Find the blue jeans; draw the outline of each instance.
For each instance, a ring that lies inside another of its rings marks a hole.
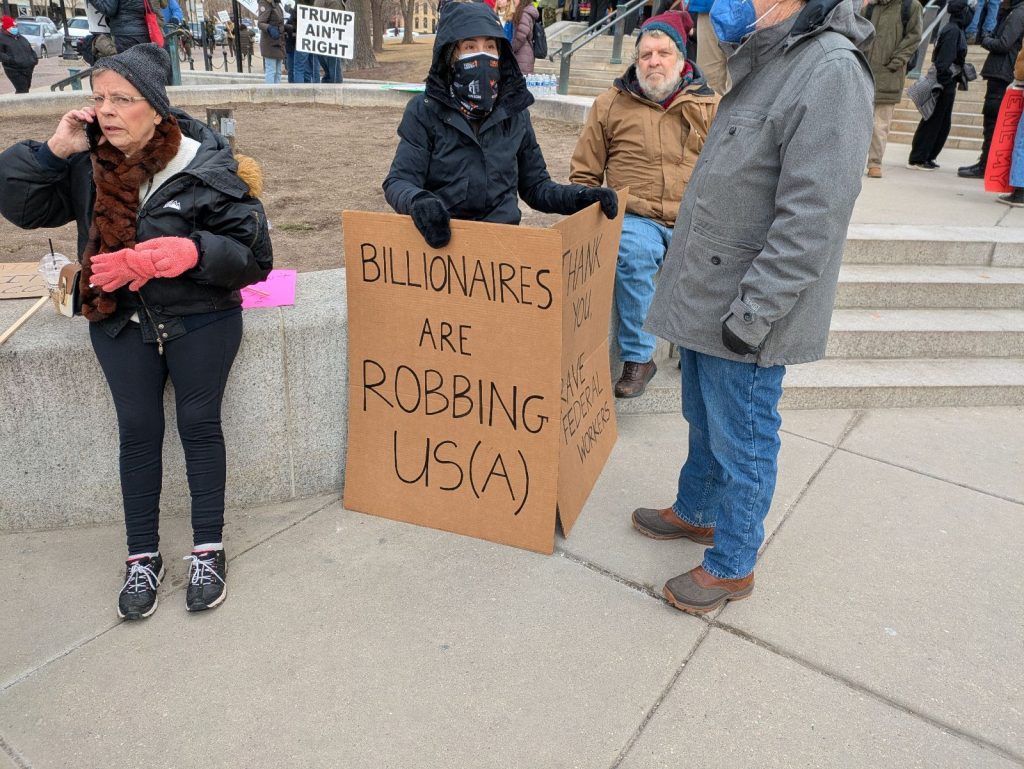
[[[306,52],[296,51],[294,57],[294,83],[320,83],[318,56]]]
[[[281,80],[282,59],[278,59],[264,58],[265,83],[270,84],[279,84]]]
[[[295,51],[286,53],[287,63],[287,82],[291,83],[295,83],[296,81],[294,77],[294,61]]]
[[[342,60],[335,57],[319,56],[319,61],[326,74],[322,82],[335,84],[343,82],[342,67]]]
[[[763,523],[771,504],[776,483],[781,421],[777,408],[781,395],[785,366],[759,367],[755,364],[724,359],[680,348],[684,415],[689,427],[688,455],[679,475],[677,498],[672,509],[684,521],[698,527],[715,527],[714,546],[704,552],[703,567],[708,573],[723,579],[742,579],[753,571],[758,550],[764,539]]]
[[[672,229],[650,219],[627,213],[624,218],[616,269],[615,300],[619,322],[618,337],[621,358],[624,362],[645,363],[651,360],[656,346],[656,338],[642,329],[654,295],[656,274],[662,263],[672,236]]]
[[[990,34],[995,29],[997,21],[997,16],[1000,0],[979,0],[970,25],[966,28],[965,33],[968,38],[977,34],[983,8],[987,8],[986,13],[983,30],[983,34]]]

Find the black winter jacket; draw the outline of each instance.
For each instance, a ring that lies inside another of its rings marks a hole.
[[[962,27],[951,21],[944,25],[941,29],[933,51],[932,61],[936,68],[937,81],[946,90],[955,90],[958,78],[953,74],[953,67],[961,69],[965,62],[968,49],[965,35]]]
[[[199,250],[198,265],[177,277],[151,279],[137,294],[124,286],[115,292],[119,309],[101,324],[112,337],[124,327],[132,313],[143,315],[142,299],[152,315],[169,325],[169,340],[184,332],[180,317],[240,307],[240,288],[264,279],[272,268],[272,251],[266,216],[259,200],[251,196],[249,185],[236,173],[239,168],[228,141],[182,111],[172,109],[183,135],[201,143],[195,158],[185,170],[169,178],[138,210],[136,242],[164,236],[191,237]],[[28,141],[11,146],[0,155],[0,213],[15,225],[27,229],[61,226],[71,221],[77,222],[79,257],[87,244],[95,195],[90,154],[82,151],[66,160],[55,157],[43,143]]]
[[[89,0],[90,4],[98,11],[105,16],[119,53],[136,44],[150,42],[148,30],[145,19],[145,8],[143,0]]]
[[[36,66],[38,59],[29,41],[20,35],[12,35],[5,31],[0,31],[0,63],[6,68],[18,70],[31,70]]]
[[[578,195],[583,185],[560,185],[551,180],[527,110],[533,101],[496,14],[484,3],[460,3],[447,6],[438,26],[425,94],[413,98],[408,104],[398,130],[400,143],[383,188],[387,202],[400,214],[408,214],[416,197],[426,191],[438,196],[453,218],[518,225],[521,218],[517,192],[531,208],[542,212],[568,214],[579,210]],[[501,77],[497,103],[490,115],[475,127],[462,113],[449,92],[451,52],[456,41],[477,36],[499,38]]]
[[[984,37],[981,44],[989,52],[982,69],[981,76],[986,79],[1000,80],[1009,83],[1014,80],[1014,64],[1021,47],[1024,36],[1024,0],[1012,0],[1009,8],[1001,7],[998,16],[998,22],[992,34]]]

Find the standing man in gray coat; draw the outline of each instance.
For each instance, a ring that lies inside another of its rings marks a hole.
[[[684,197],[646,328],[681,347],[683,415],[689,425],[689,452],[680,473],[675,503],[667,509],[635,509],[632,523],[643,534],[658,539],[688,538],[708,546],[701,565],[666,582],[663,595],[678,609],[700,614],[752,593],[754,566],[775,488],[781,419],[777,409],[786,365],[816,360],[824,355],[846,231],[859,190],[872,130],[874,90],[865,52],[870,46],[873,29],[848,0],[717,0],[710,14],[720,40],[730,45],[729,71],[733,89],[724,97]]]

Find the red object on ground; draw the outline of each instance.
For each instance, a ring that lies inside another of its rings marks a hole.
[[[1015,139],[1022,112],[1024,112],[1024,90],[1012,87],[1007,89],[1001,104],[985,169],[984,184],[985,191],[1005,193],[1014,191],[1009,182]]]

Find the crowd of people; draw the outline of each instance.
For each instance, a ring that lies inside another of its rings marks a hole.
[[[399,144],[382,188],[395,212],[409,216],[431,250],[448,246],[452,218],[517,225],[521,200],[538,211],[568,215],[596,204],[608,219],[619,215],[619,190],[628,186],[614,288],[617,341],[624,367],[614,387],[617,398],[640,397],[654,377],[656,336],[677,346],[689,447],[670,506],[633,509],[630,522],[640,534],[659,540],[686,538],[708,546],[699,565],[666,581],[663,595],[680,610],[701,614],[748,595],[778,472],[780,401],[786,367],[823,358],[846,233],[863,177],[878,178],[893,110],[924,33],[917,0],[875,0],[856,6],[848,0],[716,0],[704,10],[661,10],[638,26],[634,63],[595,100],[572,155],[568,185],[552,181],[529,116],[532,34],[543,15],[527,0],[451,1],[442,8],[424,93],[410,99],[397,129]],[[0,154],[0,214],[22,228],[78,224],[82,312],[117,411],[128,559],[117,612],[128,620],[152,615],[164,571],[158,532],[165,381],[172,379],[192,498],[193,547],[187,609],[212,609],[225,599],[227,562],[223,541],[225,454],[219,416],[225,383],[242,335],[239,289],[268,275],[273,256],[255,162],[235,155],[226,141],[167,101],[167,51],[145,41],[127,46],[116,37],[118,53],[98,60],[88,107],[64,114],[47,142],[23,141]],[[951,0],[932,55],[938,92],[933,113],[917,128],[910,162],[914,168],[933,168],[946,137],[955,88],[967,82],[965,31],[977,15],[966,0]],[[314,56],[293,51],[294,19],[277,0],[261,0],[258,21],[266,81],[280,82],[284,61],[295,78],[339,77]],[[993,96],[1024,69],[1019,57],[1024,0],[1008,0],[983,44],[991,52],[983,72]],[[127,41],[138,31],[123,21]]]

